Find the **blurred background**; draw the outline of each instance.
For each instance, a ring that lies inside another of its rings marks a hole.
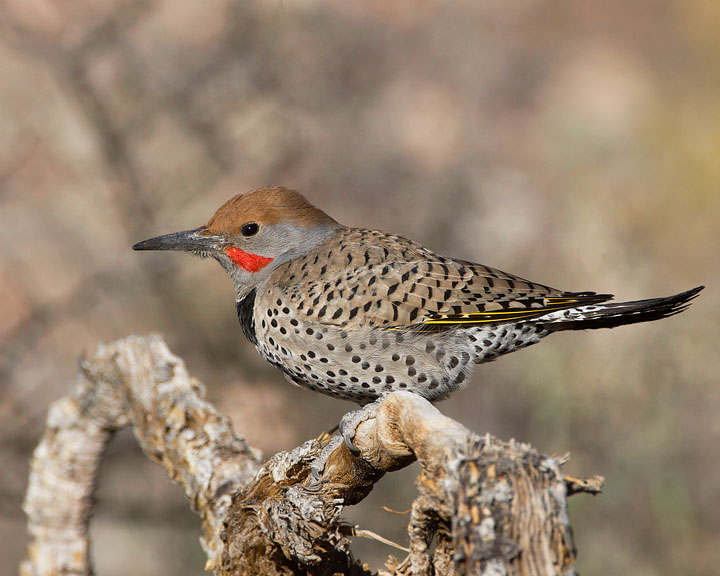
[[[702,284],[709,286],[687,312],[667,320],[613,330],[561,335],[477,369],[469,387],[440,405],[440,410],[476,431],[530,442],[545,453],[572,453],[568,473],[606,476],[604,495],[573,497],[571,507],[582,574],[712,574],[720,567],[720,296],[720,3],[711,0],[554,2],[534,0],[443,3],[429,0],[347,2],[230,0],[4,0],[0,2],[0,545],[0,576],[16,573],[26,542],[21,505],[31,453],[43,428],[47,407],[72,383],[80,353],[92,354],[97,344],[135,333],[159,332],[208,387],[211,400],[232,417],[237,431],[267,454],[290,448],[332,426],[352,405],[294,388],[253,352],[237,325],[231,284],[218,265],[177,254],[132,253],[132,243],[158,234],[199,226],[231,195],[270,183],[294,187],[346,225],[378,228],[409,236],[444,254],[480,262],[563,289],[613,292],[623,300],[666,295]],[[114,441],[104,464],[92,534],[98,575],[200,574],[203,568],[198,520],[159,467],[144,459],[129,432]],[[408,517],[387,512],[409,508],[416,469],[386,476],[369,499],[346,512],[349,519],[404,544]],[[356,553],[375,567],[392,549],[359,541]]]

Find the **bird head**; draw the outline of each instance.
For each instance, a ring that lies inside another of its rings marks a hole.
[[[220,263],[233,280],[237,300],[241,299],[280,265],[306,254],[333,235],[341,225],[310,203],[297,192],[279,187],[264,187],[232,198],[219,208],[206,225],[198,228],[159,236],[138,243],[133,246],[133,250],[165,250],[184,251],[204,257],[212,257]]]

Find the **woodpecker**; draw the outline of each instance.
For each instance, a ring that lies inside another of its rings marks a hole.
[[[555,331],[606,328],[664,318],[683,311],[704,287],[700,286],[673,296],[626,302],[611,302],[612,294],[563,291],[482,265],[442,256],[407,238],[374,230],[345,227],[307,201],[300,193],[280,187],[265,187],[229,199],[202,227],[147,239],[132,246],[136,250],[179,250],[216,259],[233,280],[237,313],[244,334],[263,358],[281,370],[291,383],[364,406],[395,390],[407,390],[433,401],[444,398],[465,384],[474,365],[534,344]]]

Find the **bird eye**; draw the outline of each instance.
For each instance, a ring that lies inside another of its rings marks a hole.
[[[256,235],[259,230],[259,225],[254,222],[250,222],[245,224],[241,227],[241,232],[242,236],[246,237],[250,237]]]

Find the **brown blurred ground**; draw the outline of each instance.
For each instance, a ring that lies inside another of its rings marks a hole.
[[[295,187],[342,222],[402,233],[450,255],[478,261],[565,289],[611,291],[627,299],[665,295],[704,283],[709,287],[686,314],[662,322],[601,332],[560,335],[478,370],[468,389],[440,406],[444,412],[476,430],[529,441],[548,453],[572,452],[571,473],[606,475],[607,491],[596,499],[580,496],[571,503],[583,574],[712,574],[720,567],[720,321],[720,4],[708,0],[611,2],[396,2],[127,0],[0,0],[0,546],[0,575],[14,574],[26,540],[20,506],[30,454],[42,427],[48,403],[65,392],[81,352],[131,333],[162,332],[248,439],[268,453],[291,447],[331,426],[350,405],[291,388],[253,353],[236,324],[230,284],[218,266],[179,255],[133,254],[129,245],[152,235],[200,225],[230,195],[269,183]],[[99,575],[199,574],[203,565],[196,521],[174,486],[139,453],[130,434],[123,434],[111,448],[104,470],[94,531]],[[380,507],[408,508],[415,469],[386,477],[376,494],[347,515],[393,539],[403,540],[407,517],[391,515]],[[362,544],[363,558],[382,558],[390,549]]]

